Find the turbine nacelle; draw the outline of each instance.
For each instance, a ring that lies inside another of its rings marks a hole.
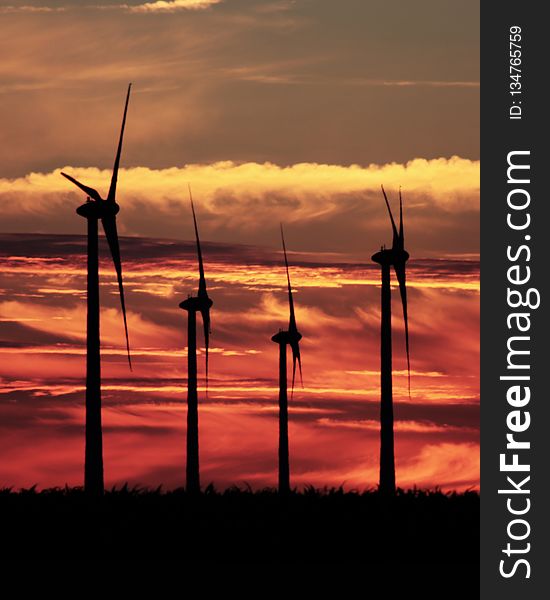
[[[298,332],[284,331],[280,331],[272,337],[271,340],[276,343],[281,344],[291,345],[291,346],[296,344],[302,339],[302,335]]]
[[[213,301],[208,297],[200,297],[198,296],[194,297],[190,296],[179,304],[180,308],[189,312],[193,311],[196,312],[202,312],[210,309],[213,305]]]
[[[408,260],[410,256],[408,252],[404,250],[400,249],[391,248],[389,249],[382,249],[371,257],[371,259],[379,264],[384,265],[394,266],[397,264],[404,264]]]
[[[94,218],[100,220],[100,219],[111,218],[117,215],[121,207],[115,202],[98,201],[90,199],[84,204],[80,206],[76,209],[77,214],[85,218]]]

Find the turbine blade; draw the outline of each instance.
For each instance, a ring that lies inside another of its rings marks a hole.
[[[292,378],[291,399],[293,398],[293,394],[295,385],[296,371],[296,364],[298,363],[299,372],[300,376],[300,382],[303,389],[303,384],[302,367],[300,350],[299,346],[299,342],[289,344],[291,345],[293,360],[293,373]]]
[[[297,358],[295,352],[294,346],[291,346],[292,350],[293,362],[292,383],[291,392],[291,401],[293,398],[294,389],[295,385],[296,365]]]
[[[289,331],[297,331],[297,327],[296,323],[294,306],[291,283],[290,279],[289,270],[286,247],[285,242],[283,228],[282,223],[280,226],[281,232],[281,236],[284,254],[288,288],[289,306],[290,317],[289,322]]]
[[[127,353],[130,370],[132,370],[132,366],[130,352],[127,320],[122,275],[122,268],[120,254],[120,250],[115,216],[104,218],[103,217],[102,222],[105,233],[117,275],[118,285],[120,296],[125,332]]]
[[[128,87],[121,129],[117,151],[114,164],[111,182],[108,195],[107,197],[107,201],[115,202],[116,190],[122,145],[128,106],[131,88],[131,82]]]
[[[283,247],[287,280],[289,303],[289,310],[290,314],[288,331],[291,337],[296,334],[297,340],[289,342],[292,350],[293,364],[292,384],[291,393],[291,398],[292,400],[295,385],[296,371],[296,365],[298,362],[301,384],[303,388],[302,368],[299,344],[300,335],[297,328],[294,305],[292,291],[286,247],[284,235],[282,223],[280,226],[282,243]]]
[[[408,311],[407,298],[405,262],[399,262],[394,264],[394,267],[398,282],[403,309],[405,332],[406,352],[408,376],[408,385],[409,399],[411,394],[410,356],[409,347]]]
[[[193,217],[196,239],[197,251],[199,266],[199,289],[198,293],[199,297],[203,296],[207,296],[205,275],[199,235],[197,222],[191,190],[190,186],[188,183],[189,194],[191,205]]]
[[[199,269],[199,284],[198,297],[206,301],[208,300],[203,260],[196,216],[190,184],[188,184],[189,195],[193,217],[196,240]],[[201,312],[203,323],[205,346],[205,367],[206,395],[208,395],[209,359],[209,337],[211,332],[210,319],[210,308],[203,308]]]
[[[399,238],[400,248],[404,250],[404,240],[403,219],[403,208],[402,203],[401,186],[399,189],[400,215],[399,234]]]
[[[300,378],[300,382],[302,389],[304,386],[303,381],[302,364],[301,359],[301,355],[300,350],[298,344],[297,347],[297,355],[299,370]]]
[[[399,242],[399,237],[393,216],[387,196],[382,184],[381,188],[389,214],[391,220],[393,235],[393,247],[396,248]]]
[[[60,174],[70,181],[79,188],[90,197],[99,202],[103,201],[102,200],[99,194],[95,189],[85,185],[81,183],[77,180],[71,176],[63,172]]]
[[[205,378],[206,396],[208,396],[209,372],[209,346],[210,324],[210,309],[206,309],[201,311],[202,318],[203,322],[204,335],[205,345]]]

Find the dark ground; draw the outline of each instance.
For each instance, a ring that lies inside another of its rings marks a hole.
[[[191,497],[182,490],[170,492],[124,489],[109,491],[101,500],[89,501],[80,488],[44,490],[0,491],[0,560],[179,560],[210,563],[342,563],[374,567],[378,565],[407,565],[477,579],[479,574],[479,495],[473,492],[446,494],[436,491],[399,491],[394,498],[387,498],[372,490],[365,493],[310,489],[281,498],[272,490],[257,491],[231,489],[221,493],[209,488],[198,497]]]

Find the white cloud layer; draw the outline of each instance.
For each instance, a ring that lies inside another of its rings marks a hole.
[[[404,164],[394,163],[369,166],[301,163],[284,166],[268,163],[222,161],[208,164],[193,164],[163,169],[136,167],[120,169],[117,201],[121,205],[120,228],[124,234],[180,238],[188,233],[189,201],[187,188],[190,183],[200,215],[201,227],[206,239],[264,245],[280,221],[291,226],[303,243],[299,249],[337,247],[343,252],[362,249],[367,239],[375,239],[377,244],[387,241],[388,219],[380,188],[383,183],[397,212],[398,188],[402,186],[408,239],[421,254],[478,252],[479,190],[479,162],[457,157],[429,160],[417,158]],[[16,179],[0,178],[0,200],[4,231],[77,233],[81,226],[70,209],[85,200],[84,194],[60,175],[64,171],[105,196],[111,176],[111,170],[67,166],[47,173],[32,173]]]

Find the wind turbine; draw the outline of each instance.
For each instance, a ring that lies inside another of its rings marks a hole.
[[[296,371],[296,367],[298,363],[300,378],[303,386],[301,358],[299,344],[302,337],[297,328],[293,298],[283,229],[281,224],[281,237],[284,254],[288,288],[289,308],[290,313],[288,331],[281,330],[270,339],[279,345],[279,443],[278,456],[279,460],[278,487],[280,494],[289,494],[290,488],[289,448],[288,435],[288,406],[287,383],[287,345],[291,347],[293,359],[293,368],[291,398],[294,390]]]
[[[86,401],[85,470],[84,485],[86,493],[93,495],[103,495],[104,487],[101,412],[101,390],[99,292],[98,253],[98,221],[101,220],[117,275],[125,332],[127,353],[130,370],[132,370],[122,275],[122,269],[116,220],[116,216],[119,211],[119,206],[116,202],[116,189],[124,131],[131,88],[129,83],[120,134],[109,191],[106,199],[102,199],[98,191],[81,183],[66,173],[60,173],[87,194],[87,202],[76,209],[77,214],[87,219],[87,346],[86,369]]]
[[[191,296],[179,304],[179,307],[188,312],[188,382],[187,405],[187,433],[186,444],[187,448],[186,463],[186,490],[190,493],[195,494],[200,492],[199,449],[198,422],[198,410],[196,338],[196,316],[197,312],[201,313],[203,323],[205,347],[206,394],[208,390],[208,360],[210,325],[210,310],[213,304],[207,293],[203,262],[196,216],[190,186],[189,193],[195,231],[199,269],[199,286],[196,298]]]
[[[410,365],[406,275],[406,262],[409,258],[409,254],[404,248],[404,238],[401,189],[399,192],[400,210],[399,232],[397,229],[385,191],[382,185],[382,191],[391,221],[393,236],[392,249],[383,248],[372,256],[372,260],[381,265],[382,275],[381,300],[381,410],[380,414],[381,426],[380,475],[379,488],[382,493],[395,494],[394,426],[393,421],[392,364],[391,309],[390,269],[393,265],[398,282],[403,309],[408,376],[408,388],[410,397]]]

